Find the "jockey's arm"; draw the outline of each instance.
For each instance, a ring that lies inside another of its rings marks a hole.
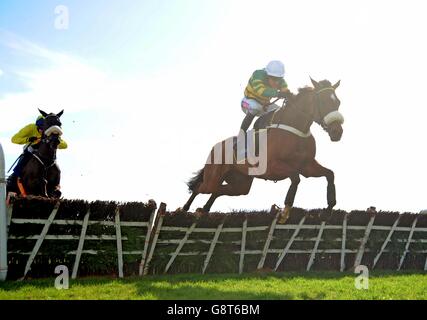
[[[258,70],[252,74],[252,75],[249,81],[249,85],[252,89],[252,91],[256,92],[257,95],[262,96],[268,98],[272,98],[276,96],[277,96],[277,90],[268,86],[266,86],[263,80],[264,75],[262,71]]]
[[[29,138],[34,136],[34,133],[33,124],[29,124],[23,128],[11,138],[11,142],[17,144],[25,144],[29,142]]]
[[[285,80],[283,78],[282,81],[280,88],[280,91],[283,92],[290,92],[287,84]]]

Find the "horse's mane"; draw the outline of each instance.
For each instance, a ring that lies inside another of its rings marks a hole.
[[[288,96],[287,96],[289,101],[292,102],[294,102],[297,98],[303,94],[310,92],[313,92],[314,88],[306,86],[307,87],[298,88],[298,93],[296,94],[289,92]]]
[[[288,100],[290,103],[294,103],[300,96],[308,93],[312,93],[315,89],[314,88],[309,86],[305,86],[305,87],[298,88],[298,93],[295,94],[291,92],[289,92],[287,96]],[[330,87],[332,86],[331,82],[327,80],[323,80],[317,83],[319,84],[319,89]]]
[[[326,88],[328,87],[332,87],[332,85],[330,81],[326,80],[321,80],[323,81],[317,82],[319,83],[319,87],[318,89]],[[304,93],[311,92],[315,89],[313,87],[305,86],[306,87],[298,88],[298,94],[302,94]]]
[[[332,87],[332,85],[330,81],[326,80],[323,80],[319,82],[320,88],[323,88]]]
[[[306,86],[307,87],[298,88],[298,92],[297,96],[298,95],[306,93],[311,92],[315,89],[314,88]]]
[[[298,88],[298,92],[297,94],[293,94],[292,92],[292,98],[295,98],[300,95],[303,94],[315,91],[313,87],[305,86],[306,87]],[[332,86],[331,82],[327,80],[323,80],[317,83],[319,83],[319,89],[330,87]]]

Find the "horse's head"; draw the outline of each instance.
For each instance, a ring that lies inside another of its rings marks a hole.
[[[314,99],[314,121],[322,126],[328,133],[332,141],[338,141],[342,138],[343,130],[342,125],[344,121],[344,118],[338,110],[340,105],[340,101],[336,95],[335,91],[340,84],[340,81],[333,85],[327,80],[325,80],[318,82],[312,79],[311,79],[314,89],[315,98]]]
[[[62,124],[60,120],[60,118],[62,115],[64,111],[65,110],[63,110],[57,114],[51,113],[49,113],[49,114],[39,109],[40,114],[44,117],[44,120],[42,128],[43,132],[54,126],[61,128]]]
[[[43,135],[43,137],[41,141],[41,143],[46,144],[50,150],[51,149],[53,151],[57,149],[59,144],[60,144],[60,136],[62,135],[62,131],[60,132],[59,132],[55,129],[59,127],[57,127],[56,125],[47,130],[50,131],[53,127],[54,129],[55,130],[47,133],[50,133],[47,135]]]
[[[42,139],[42,143],[45,143],[51,150],[56,150],[60,142],[60,137],[63,133],[61,128],[62,124],[59,118],[63,115],[63,110],[57,114],[51,113],[49,114],[39,109],[40,113],[44,118],[43,126],[42,127],[43,132]]]

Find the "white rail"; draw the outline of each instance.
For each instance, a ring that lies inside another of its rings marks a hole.
[[[6,199],[6,190],[5,167],[5,161],[3,149],[0,142],[0,281],[5,281],[7,276],[8,267],[7,248],[7,224]]]
[[[227,254],[238,255],[238,272],[242,273],[245,268],[245,262],[254,263],[258,259],[258,268],[270,267],[277,271],[287,255],[294,254],[310,255],[305,269],[309,271],[316,268],[316,260],[325,258],[324,254],[336,254],[339,262],[338,270],[345,271],[345,263],[350,264],[346,255],[354,256],[354,267],[361,263],[365,252],[372,256],[374,268],[382,254],[395,252],[392,247],[387,250],[387,243],[405,243],[405,250],[400,259],[398,270],[403,268],[406,255],[410,253],[424,255],[427,251],[427,227],[417,227],[417,217],[409,227],[399,227],[398,219],[390,226],[374,225],[375,216],[371,216],[368,225],[351,225],[351,214],[345,214],[342,224],[333,225],[323,222],[319,224],[310,224],[308,217],[303,216],[298,224],[278,225],[275,218],[268,225],[248,226],[248,219],[244,220],[240,227],[224,227],[223,221],[214,227],[204,228],[196,225],[197,219],[188,227],[181,227],[170,225],[165,212],[165,205],[157,210],[152,211],[149,221],[143,222],[121,221],[117,208],[114,221],[89,221],[89,210],[83,220],[55,220],[56,212],[52,212],[48,219],[26,219],[9,217],[9,223],[18,225],[33,224],[44,226],[41,234],[13,235],[9,236],[9,240],[16,241],[23,240],[37,240],[32,252],[25,252],[15,249],[9,254],[29,256],[25,270],[25,275],[29,271],[36,255],[49,254],[41,245],[47,241],[76,241],[76,249],[64,253],[64,255],[75,255],[72,277],[77,277],[81,254],[105,254],[104,249],[90,250],[86,244],[86,240],[97,241],[106,240],[116,241],[117,253],[117,265],[119,278],[124,276],[124,254],[128,257],[132,255],[140,257],[140,275],[145,275],[149,272],[168,272],[179,256],[202,256],[201,272],[205,273],[218,252],[225,252],[220,247],[232,245]],[[128,246],[130,239],[122,227],[147,227],[147,232],[135,236],[145,238],[140,247],[133,248]],[[80,235],[72,234],[47,234],[51,225],[64,226],[68,225],[81,226]],[[92,224],[115,227],[115,233],[107,234],[86,234]],[[265,231],[266,237],[255,239],[247,233]],[[152,260],[167,262],[166,267],[150,266]],[[206,246],[201,249],[186,249],[188,244],[199,244]],[[277,259],[273,266],[266,264],[268,254]],[[308,236],[303,230],[316,230],[318,234]],[[237,233],[233,240],[226,241],[229,233]],[[284,239],[281,230],[289,230]],[[195,233],[199,233],[203,238],[199,240]],[[328,247],[322,246],[327,241]],[[245,259],[247,254],[252,259]],[[162,226],[164,217],[166,225]],[[359,235],[363,229],[363,235]]]

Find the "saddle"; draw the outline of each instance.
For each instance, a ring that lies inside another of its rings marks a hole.
[[[257,131],[260,129],[263,129],[269,126],[271,123],[272,122],[275,111],[271,111],[269,112],[264,114],[259,117],[255,122],[253,126],[254,130]]]

